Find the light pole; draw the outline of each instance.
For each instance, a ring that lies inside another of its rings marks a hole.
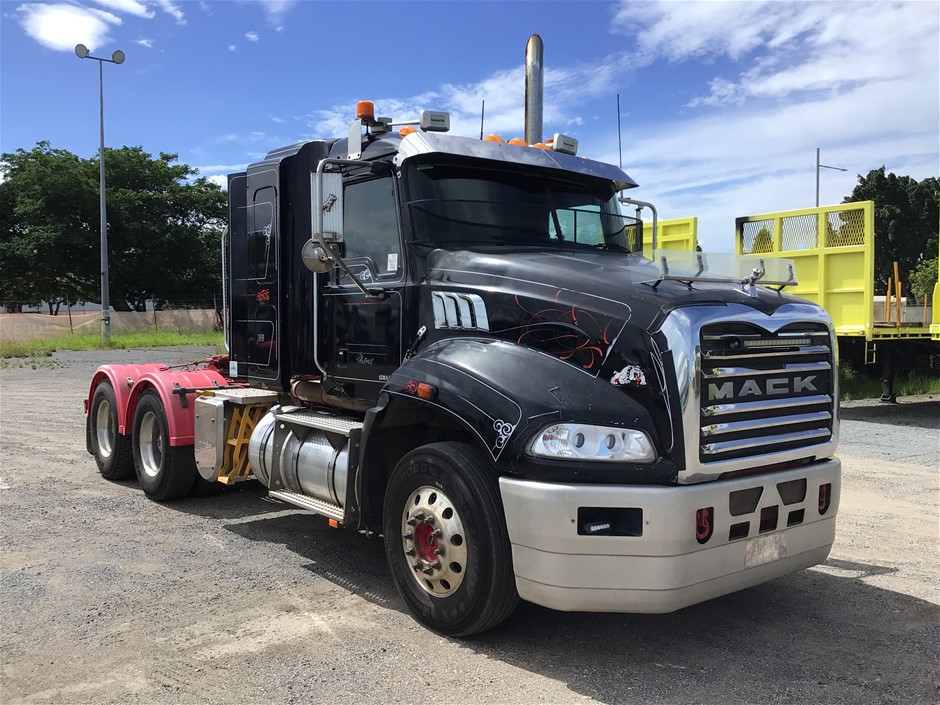
[[[847,171],[847,169],[839,167],[825,165],[820,163],[820,148],[817,147],[816,154],[816,194],[815,203],[816,207],[819,207],[820,174],[820,168],[825,168],[845,172]]]
[[[101,332],[103,345],[109,346],[111,341],[110,330],[109,273],[107,228],[104,141],[103,73],[103,62],[109,62],[117,65],[123,63],[125,56],[122,50],[115,50],[110,59],[91,56],[86,46],[78,43],[75,48],[76,55],[82,59],[88,58],[99,61],[99,89],[100,135],[99,160],[100,168],[99,182],[100,192],[100,243],[101,289]]]

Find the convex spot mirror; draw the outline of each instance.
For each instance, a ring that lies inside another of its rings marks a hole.
[[[331,270],[335,266],[335,261],[333,255],[324,248],[315,239],[310,239],[304,245],[302,249],[301,256],[303,264],[312,272],[319,274],[325,273]]]

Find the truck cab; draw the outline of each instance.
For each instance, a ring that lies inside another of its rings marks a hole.
[[[464,636],[492,628],[510,614],[519,598],[560,610],[668,612],[823,562],[833,542],[839,495],[837,380],[832,326],[823,309],[783,292],[793,278],[784,261],[738,258],[725,267],[701,253],[642,252],[655,230],[621,212],[622,193],[637,184],[619,168],[577,156],[577,142],[562,135],[536,145],[448,135],[446,114],[433,113],[400,127],[363,106],[344,139],[309,141],[276,150],[229,179],[229,230],[224,245],[227,356],[181,380],[173,370],[102,368],[89,395],[89,447],[107,477],[127,442],[144,491],[159,500],[183,496],[195,482],[261,481],[273,497],[327,517],[331,524],[382,535],[395,586],[416,619],[442,634]],[[95,390],[100,382],[120,389],[120,399]]]

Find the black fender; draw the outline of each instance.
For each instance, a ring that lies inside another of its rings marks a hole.
[[[443,418],[452,428],[459,429],[489,458],[498,473],[568,481],[637,482],[663,482],[675,475],[672,461],[664,460],[642,465],[534,459],[526,453],[535,433],[553,422],[573,422],[643,429],[656,445],[659,437],[648,409],[620,386],[538,350],[504,340],[465,337],[445,339],[432,344],[406,362],[390,376],[377,407],[370,412],[364,430],[365,464],[372,451],[371,435],[394,425],[403,425],[403,418]]]

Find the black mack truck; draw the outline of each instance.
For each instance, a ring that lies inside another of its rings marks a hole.
[[[833,542],[840,487],[835,350],[830,322],[824,310],[781,291],[792,277],[773,277],[759,260],[736,260],[737,271],[717,272],[702,253],[642,255],[643,224],[622,214],[620,193],[636,185],[621,169],[577,156],[575,141],[560,135],[537,146],[447,135],[448,115],[424,112],[418,124],[399,127],[362,104],[346,138],[308,141],[278,150],[229,179],[229,230],[224,245],[228,353],[182,371],[158,365],[105,365],[95,375],[86,404],[89,450],[108,479],[137,475],[145,492],[156,501],[179,498],[208,483],[257,479],[274,498],[325,516],[331,524],[382,535],[393,580],[415,619],[442,633],[461,637],[491,628],[509,615],[520,598],[558,610],[668,612],[824,562]]]

